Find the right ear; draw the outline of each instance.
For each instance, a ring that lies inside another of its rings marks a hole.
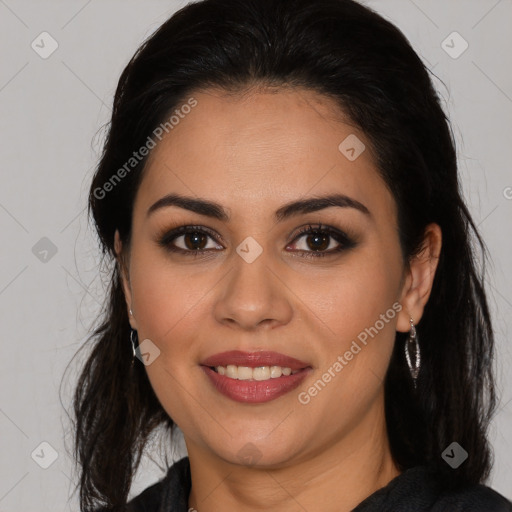
[[[135,317],[135,311],[133,305],[133,301],[130,282],[128,269],[125,262],[122,252],[122,244],[118,230],[116,229],[114,237],[114,251],[115,249],[117,263],[119,267],[122,285],[126,302],[128,316],[130,324],[133,329],[137,330],[137,325]],[[130,309],[132,310],[132,314],[130,314]]]

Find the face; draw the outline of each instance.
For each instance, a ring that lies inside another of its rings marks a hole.
[[[238,464],[249,458],[261,465],[287,465],[309,457],[329,446],[364,435],[383,422],[383,381],[393,347],[396,330],[407,330],[409,314],[422,315],[409,300],[412,277],[405,274],[398,237],[395,202],[378,173],[366,135],[349,124],[330,100],[308,90],[283,89],[232,96],[212,89],[192,95],[197,103],[153,150],[134,203],[133,226],[124,285],[132,327],[138,330],[139,342],[150,340],[151,363],[144,368],[164,409],[183,430],[188,448]],[[171,195],[215,203],[218,208],[194,208],[164,198]],[[332,203],[307,201],[328,196],[334,197]],[[229,351],[242,351],[237,357]]]

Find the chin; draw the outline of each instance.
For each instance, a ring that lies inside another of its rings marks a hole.
[[[293,446],[297,447],[297,443],[290,442],[284,445],[277,444],[275,440],[271,441],[263,441],[256,439],[251,440],[247,435],[243,441],[231,442],[229,446],[223,444],[216,449],[212,446],[213,452],[228,463],[248,467],[253,467],[263,469],[268,469],[281,466],[285,467],[289,464],[290,460],[294,458]]]

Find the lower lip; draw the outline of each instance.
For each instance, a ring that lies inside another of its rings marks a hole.
[[[209,367],[201,366],[201,367],[217,390],[221,393],[234,401],[246,403],[264,403],[275,399],[297,388],[309,373],[310,368],[306,368],[292,375],[261,381],[251,380],[243,380],[233,379],[219,374]]]

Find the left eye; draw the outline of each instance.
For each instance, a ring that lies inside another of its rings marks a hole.
[[[169,232],[160,239],[159,244],[173,252],[192,253],[195,255],[213,249],[206,247],[207,238],[214,238],[212,234],[204,229],[205,228],[190,226],[183,226]],[[185,247],[176,247],[175,242],[180,239],[183,239],[182,243]],[[219,249],[223,249],[221,245]]]
[[[326,251],[328,249],[332,249],[333,244],[335,247],[337,242],[332,235],[325,232],[317,232],[305,233],[296,239],[303,239],[303,247],[297,247],[298,251],[299,250]]]
[[[295,240],[304,239],[305,249],[298,248],[299,251],[304,252],[306,257],[319,257],[331,255],[352,247],[356,244],[345,234],[331,228],[319,226],[319,227],[308,226],[301,230]]]

